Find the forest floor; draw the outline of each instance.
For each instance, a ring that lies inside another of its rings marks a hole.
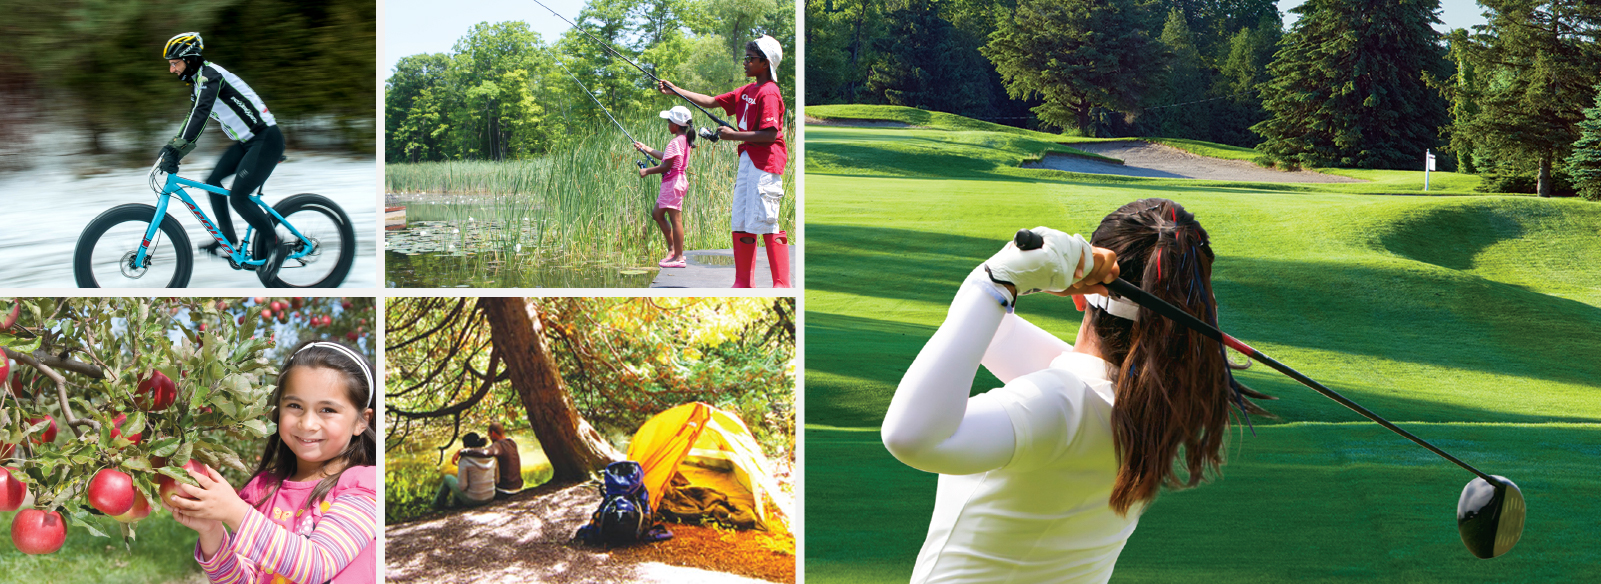
[[[1266,168],[1249,161],[1224,159],[1198,155],[1171,146],[1135,140],[1074,144],[1075,148],[1099,155],[1122,160],[1122,165],[1076,156],[1047,153],[1039,163],[1023,163],[1023,168],[1044,168],[1072,172],[1158,178],[1174,178],[1261,182],[1332,183],[1353,183],[1368,182],[1360,179],[1305,170],[1293,172]]]
[[[489,582],[612,583],[633,582],[654,583],[735,584],[795,581],[793,535],[774,536],[761,532],[733,532],[706,527],[667,524],[676,537],[667,541],[611,550],[584,546],[572,540],[579,527],[586,523],[601,500],[593,483],[544,484],[505,500],[466,510],[385,527],[387,582]]]

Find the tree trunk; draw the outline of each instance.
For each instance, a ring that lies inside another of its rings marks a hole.
[[[1552,156],[1549,152],[1541,156],[1539,165],[1539,169],[1537,185],[1537,192],[1540,197],[1552,197],[1554,189],[1552,175]]]
[[[522,298],[483,298],[479,301],[484,308],[491,326],[492,340],[507,365],[513,387],[521,398],[531,426],[554,470],[552,481],[579,481],[589,477],[589,473],[615,461],[623,460],[624,455],[612,447],[576,410],[548,346],[536,306]]]

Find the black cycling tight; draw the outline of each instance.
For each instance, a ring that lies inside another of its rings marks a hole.
[[[221,187],[223,178],[237,173],[230,189],[231,196],[210,194],[212,206],[217,216],[217,224],[223,235],[233,244],[241,243],[237,237],[228,209],[230,204],[246,222],[258,232],[269,234],[268,245],[276,245],[276,232],[271,218],[263,209],[248,199],[267,180],[282,156],[285,148],[283,136],[277,126],[270,126],[248,141],[231,145],[220,158],[206,183]],[[267,249],[256,249],[254,255],[258,258],[265,257]]]

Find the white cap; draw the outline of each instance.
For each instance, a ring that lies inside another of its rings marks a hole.
[[[675,106],[668,110],[659,112],[659,117],[666,119],[677,125],[684,126],[689,126],[692,119],[692,113],[685,107],[681,106]]]
[[[770,70],[770,74],[773,80],[777,81],[777,67],[782,59],[782,49],[779,42],[771,36],[764,35],[754,41],[769,62]]]

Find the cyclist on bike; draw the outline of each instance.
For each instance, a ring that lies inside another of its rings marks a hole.
[[[236,174],[228,197],[212,193],[210,197],[222,235],[233,245],[240,245],[229,212],[227,198],[242,218],[259,233],[265,234],[268,245],[255,251],[257,256],[266,255],[264,264],[256,268],[267,280],[276,275],[286,255],[293,251],[288,244],[279,241],[271,216],[249,198],[267,179],[283,155],[285,143],[274,117],[259,96],[239,77],[218,65],[202,59],[203,40],[198,32],[186,32],[172,37],[166,44],[162,55],[169,61],[169,71],[191,86],[192,109],[178,135],[161,150],[161,170],[170,174],[178,172],[178,162],[192,150],[209,117],[218,121],[226,135],[237,141],[226,150],[205,182],[221,188],[223,178]],[[215,241],[199,247],[200,251],[222,256],[219,244]]]

